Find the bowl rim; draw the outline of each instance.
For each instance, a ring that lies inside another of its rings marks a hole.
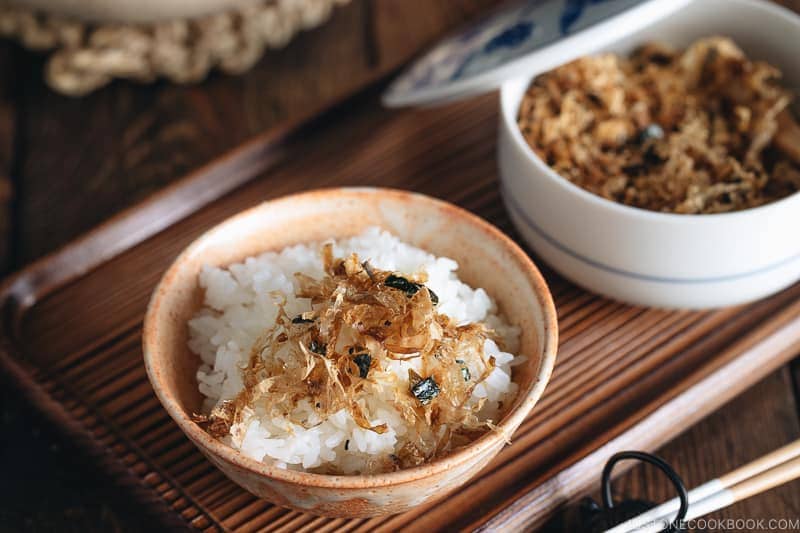
[[[745,222],[757,217],[770,217],[779,211],[800,210],[800,191],[766,204],[741,210],[722,213],[698,214],[684,214],[655,211],[619,203],[605,198],[584,189],[558,173],[542,160],[525,139],[517,123],[516,118],[521,101],[513,102],[512,94],[520,85],[524,85],[523,97],[533,79],[544,72],[536,72],[530,75],[526,74],[506,81],[501,85],[499,93],[501,121],[504,129],[508,132],[516,148],[520,150],[533,167],[562,189],[601,209],[616,215],[631,217],[643,222],[665,223],[678,225],[715,224],[722,222],[730,222],[734,219]],[[800,15],[776,4],[751,0],[726,0],[726,3],[764,11],[769,16],[781,18],[794,26],[800,36]],[[600,48],[613,46],[618,40],[604,45]],[[597,54],[598,50],[586,55]],[[680,12],[670,15],[677,16]],[[714,34],[711,30],[708,35]]]
[[[502,441],[507,441],[528,415],[541,396],[553,370],[558,344],[558,329],[556,309],[549,289],[543,277],[531,259],[515,242],[496,227],[473,213],[445,201],[421,194],[395,189],[376,187],[335,187],[318,189],[292,194],[263,202],[228,218],[204,232],[182,251],[165,272],[154,290],[145,315],[142,340],[144,362],[148,377],[159,401],[179,427],[199,448],[228,464],[261,476],[298,485],[318,488],[359,489],[393,486],[411,482],[449,470],[475,457],[481,456]],[[487,432],[471,443],[445,456],[419,466],[382,474],[332,475],[285,469],[255,460],[210,436],[185,413],[173,393],[167,389],[160,375],[155,340],[158,336],[158,324],[156,320],[164,293],[169,290],[170,283],[183,263],[219,232],[271,206],[342,195],[362,197],[366,194],[390,196],[397,199],[410,199],[444,210],[451,219],[470,224],[487,233],[507,248],[537,295],[542,314],[544,335],[539,367],[525,396],[518,400],[516,408],[506,413],[494,430]]]

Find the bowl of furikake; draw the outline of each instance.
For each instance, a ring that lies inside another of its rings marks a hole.
[[[669,308],[705,309],[747,303],[780,291],[800,280],[800,243],[793,231],[800,223],[800,110],[795,89],[800,82],[795,43],[800,36],[800,16],[778,6],[747,0],[707,0],[695,2],[617,40],[583,48],[586,55],[546,72],[533,72],[502,85],[498,156],[504,202],[518,231],[540,257],[568,279],[592,291],[630,304]]]

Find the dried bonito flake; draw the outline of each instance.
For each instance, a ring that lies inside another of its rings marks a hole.
[[[344,409],[361,428],[381,434],[388,430],[386,423],[373,423],[380,416],[366,409],[370,395],[388,397],[409,428],[396,453],[379,465],[378,470],[392,470],[419,465],[467,443],[492,427],[492,421],[478,418],[486,399],[473,398],[474,389],[487,379],[496,366],[494,358],[483,353],[486,339],[499,340],[483,323],[458,324],[446,315],[437,312],[438,298],[426,285],[424,275],[410,276],[376,269],[353,254],[343,259],[334,259],[330,244],[322,249],[325,276],[319,279],[296,273],[297,297],[310,299],[311,311],[289,317],[280,301],[276,324],[265,332],[252,350],[247,367],[242,371],[244,390],[205,417],[195,417],[214,437],[241,439],[235,429],[256,412],[271,418],[284,418],[307,429]],[[414,360],[416,370],[409,369],[407,382],[390,365]],[[314,415],[309,418],[307,409],[297,409],[300,403],[313,406]]]
[[[520,107],[517,123],[530,146],[554,171],[587,190],[612,201],[655,211],[691,214],[728,212],[759,206],[800,191],[800,130],[789,108],[793,94],[779,84],[781,72],[769,63],[749,60],[730,38],[711,36],[697,41],[682,52],[657,42],[643,45],[628,58],[605,54],[579,59],[537,77],[526,92]]]

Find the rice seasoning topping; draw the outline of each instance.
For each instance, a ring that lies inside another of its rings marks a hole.
[[[612,54],[583,57],[537,77],[526,92],[518,113],[518,127],[533,150],[560,175],[586,190],[613,201],[649,210],[687,214],[719,213],[757,207],[800,191],[800,129],[789,107],[794,95],[780,84],[781,71],[766,62],[750,60],[728,37],[711,37],[697,41],[683,51],[653,42],[640,47],[629,59]]]
[[[478,417],[486,398],[473,398],[473,392],[495,369],[495,357],[484,355],[484,343],[489,339],[500,342],[495,333],[482,323],[457,324],[447,315],[437,312],[438,296],[425,285],[425,275],[413,277],[376,269],[353,254],[344,259],[335,259],[330,243],[322,251],[325,275],[319,280],[297,272],[298,297],[310,299],[311,310],[296,316],[288,316],[279,300],[276,324],[265,332],[252,349],[247,366],[242,372],[244,387],[233,400],[220,404],[206,417],[197,418],[212,436],[240,438],[236,431],[256,410],[268,417],[283,417],[307,429],[344,409],[360,427],[381,435],[389,429],[378,413],[369,412],[367,399],[376,394],[398,411],[409,430],[399,438],[395,454],[376,456],[368,471],[389,471],[419,465],[468,443],[492,427],[495,421]],[[407,380],[397,370],[398,361],[410,364]],[[315,416],[309,417],[307,408],[298,409],[298,405],[311,406]],[[329,473],[337,473],[335,467],[328,466]]]

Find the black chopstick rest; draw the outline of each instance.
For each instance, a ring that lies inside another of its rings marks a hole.
[[[615,465],[624,460],[637,460],[651,464],[660,469],[671,481],[681,502],[681,506],[675,518],[668,528],[663,530],[666,533],[686,532],[685,528],[680,526],[688,510],[688,492],[681,478],[670,465],[657,456],[643,452],[633,451],[624,451],[616,454],[609,459],[604,468],[601,481],[602,503],[598,503],[590,497],[583,498],[575,505],[568,507],[543,527],[542,532],[551,533],[601,533],[611,528],[654,508],[657,504],[649,501],[637,499],[627,499],[615,504],[611,494],[611,474]]]

